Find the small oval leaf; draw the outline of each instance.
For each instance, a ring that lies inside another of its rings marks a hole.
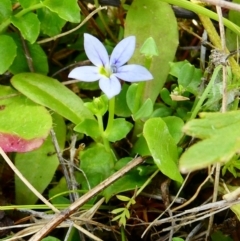
[[[144,125],[143,134],[145,138],[148,145],[150,151],[155,163],[158,167],[161,172],[170,178],[179,182],[182,182],[182,177],[180,174],[177,164],[178,156],[177,147],[174,140],[170,134],[167,127],[166,123],[160,118],[153,118],[146,121]]]

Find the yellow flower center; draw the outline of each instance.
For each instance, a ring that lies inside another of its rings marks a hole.
[[[106,68],[106,66],[104,69],[103,65],[101,68],[100,66],[99,72],[100,74],[105,76],[109,78],[111,76],[112,72],[110,68]]]
[[[100,74],[105,76],[109,78],[110,78],[110,77],[113,73],[117,73],[117,68],[114,64],[114,66],[108,67],[103,67],[103,66],[99,68],[99,72]]]

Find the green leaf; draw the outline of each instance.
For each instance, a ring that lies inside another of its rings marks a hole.
[[[179,163],[180,169],[182,173],[187,173],[196,170],[205,168],[210,165],[218,162],[222,164],[228,161],[233,157],[236,152],[240,150],[240,142],[235,138],[224,136],[215,136],[215,137],[201,141],[191,146],[188,150],[184,152],[180,159]]]
[[[1,0],[0,3],[0,23],[1,23],[9,18],[10,18],[10,17],[12,13],[12,5],[11,0]]]
[[[65,20],[70,22],[79,23],[80,21],[80,9],[78,5],[76,0],[60,0],[62,1],[56,0],[44,0],[43,3],[43,5],[53,12],[57,13],[59,16],[61,18]]]
[[[172,108],[168,107],[162,103],[159,103],[157,106],[157,107],[153,112],[151,116],[152,117],[164,117],[171,116],[173,114],[174,110]]]
[[[80,167],[84,172],[90,184],[91,188],[92,188],[107,178],[113,173],[114,163],[114,162],[112,154],[105,149],[103,145],[98,144],[80,152],[80,158],[81,162]],[[83,189],[88,190],[88,186],[86,182],[86,180],[84,180],[82,184],[83,185]]]
[[[185,64],[190,63],[186,60],[177,62],[172,62],[168,63],[170,64],[170,69],[169,74],[170,74],[175,77],[178,78],[180,74],[181,69]]]
[[[185,88],[188,86],[191,81],[192,80],[195,68],[194,66],[189,63],[187,63],[183,65],[180,71],[178,78],[178,84],[181,85]]]
[[[220,241],[218,240],[225,241],[233,241],[233,239],[226,235],[225,235],[220,231],[215,231],[211,236],[211,240],[214,241]]]
[[[79,133],[83,133],[87,135],[88,136],[92,137],[94,139],[100,138],[101,134],[99,130],[98,122],[96,120],[92,119],[86,119],[82,121],[82,122],[75,126],[74,131],[75,131]]]
[[[106,199],[107,202],[110,198],[118,193],[125,192],[125,191],[134,190],[141,187],[146,181],[148,177],[149,176],[140,176],[137,170],[133,170],[126,174],[114,183],[109,187],[104,190],[104,195]]]
[[[45,53],[39,44],[36,43],[32,44],[28,43],[30,42],[26,42],[27,47],[32,60],[32,62],[33,68],[36,73],[47,74],[48,72],[48,61],[47,57]],[[11,34],[11,36],[17,46],[17,55],[9,69],[10,73],[16,74],[26,72],[30,72],[29,66],[27,60],[24,49],[23,48],[21,40],[19,36],[15,34]]]
[[[108,135],[106,136],[109,141],[114,142],[122,139],[125,138],[132,128],[134,126],[129,122],[128,122],[123,118],[117,118],[119,119],[114,119],[112,128],[110,133],[106,134]]]
[[[181,156],[179,164],[180,166],[180,170],[184,173],[199,169],[208,167],[210,165],[218,162],[221,163],[225,163],[229,161],[240,149],[240,142],[239,138],[240,134],[240,111],[230,111],[232,112],[220,113],[204,113],[200,114],[201,119],[194,120],[190,121],[185,125],[184,130],[186,133],[206,140],[200,141],[192,146]]]
[[[132,63],[145,65],[145,57],[140,53],[140,49],[144,42],[151,36],[156,41],[156,45],[159,46],[159,56],[153,57],[150,72],[154,75],[154,80],[146,82],[145,91],[142,97],[142,104],[146,99],[150,98],[154,103],[167,78],[169,71],[169,62],[173,61],[178,44],[178,28],[176,18],[170,5],[161,1],[138,0],[134,0],[129,9],[126,18],[124,36],[135,35],[137,40],[135,52],[130,62]]]
[[[229,112],[223,113],[217,112],[219,113],[206,113],[204,112],[199,114],[199,115],[201,119],[195,119],[188,122],[186,124],[183,129],[183,131],[187,134],[192,136],[195,137],[203,139],[212,137],[216,135],[220,135],[227,133],[225,132],[229,132],[228,137],[232,131],[233,132],[238,132],[238,129],[234,130],[235,127],[236,129],[240,123],[240,111],[231,111]]]
[[[111,211],[112,214],[117,214],[124,211],[126,209],[124,208],[118,208]]]
[[[154,56],[158,56],[159,54],[158,48],[155,41],[152,37],[149,37],[143,44],[140,50],[140,53],[144,54],[147,58],[152,58]]]
[[[183,136],[182,127],[183,129],[184,124],[183,120],[181,118],[174,116],[171,116],[163,118],[163,120],[166,124],[168,128],[169,132],[173,138],[176,144],[180,141]]]
[[[152,154],[150,152],[148,146],[144,137],[143,136],[142,134],[141,136],[139,136],[137,140],[134,144],[132,151],[132,153],[137,154],[143,156],[148,156]]]
[[[127,104],[126,96],[129,86],[125,82],[122,87],[122,89],[120,93],[115,97],[115,114],[118,116],[124,117],[128,117],[131,116],[131,112]]]
[[[60,240],[54,237],[50,236],[47,237],[41,240],[44,241],[60,241]]]
[[[94,118],[92,114],[84,105],[83,101],[70,90],[64,86],[55,79],[43,75],[32,73],[22,73],[14,76],[11,80],[12,85],[18,90],[32,100],[53,110],[67,119],[71,120],[75,124],[81,123],[80,122],[85,119],[92,119]]]
[[[29,7],[34,5],[40,3],[40,0],[19,0],[19,2],[23,8],[29,8]]]
[[[30,12],[20,17],[13,17],[11,18],[11,22],[21,33],[24,39],[28,40],[31,44],[35,42],[40,32],[40,23],[35,13]]]
[[[184,239],[178,237],[174,237],[173,236],[172,241],[184,241]]]
[[[153,118],[146,121],[143,130],[143,134],[145,138],[148,145],[150,151],[155,163],[158,167],[161,172],[170,178],[179,182],[183,180],[179,172],[177,164],[178,156],[177,147],[174,140],[170,134],[167,127],[166,123],[160,118]]]
[[[167,88],[163,88],[160,92],[161,99],[165,102],[163,103],[165,103],[170,106],[174,106],[176,104],[174,104],[175,102],[171,99],[169,90]]]
[[[126,97],[126,101],[129,109],[130,109],[131,113],[135,112],[134,111],[135,103],[136,102],[135,97],[137,92],[138,86],[138,84],[134,84],[130,85],[127,91]]]
[[[0,57],[1,61],[0,66],[0,74],[6,73],[4,72],[7,71],[13,62],[16,56],[16,51],[17,47],[14,41],[10,36],[4,35],[0,35]]]
[[[134,114],[133,115],[133,119],[136,120],[146,118],[150,116],[152,114],[153,110],[153,103],[151,99],[149,97],[141,106],[139,110]]]
[[[69,191],[69,189],[68,189],[65,177],[62,177],[56,184],[54,187],[49,190],[49,200],[51,197],[51,203],[56,204],[70,204],[70,199],[62,195],[59,195],[59,193],[63,193]]]
[[[187,62],[181,68],[179,72],[178,79],[178,84],[184,88],[185,90],[190,92],[197,96],[201,94],[201,93],[199,90],[199,85],[201,84],[202,80],[202,72],[200,69],[194,68],[196,67]]]
[[[0,145],[5,151],[9,152],[13,151],[24,152],[32,150],[38,148],[42,144],[44,140],[47,136],[51,128],[52,124],[52,120],[51,116],[47,110],[43,107],[36,104],[22,95],[18,95],[18,92],[11,88],[5,86],[1,86],[0,90],[0,94],[1,98],[0,103]],[[3,98],[4,96],[8,96],[10,95],[17,95],[10,98]]]
[[[38,15],[38,17],[41,23],[41,26],[40,26],[43,33],[49,36],[54,36],[60,33],[61,33],[62,27],[65,25],[66,21],[61,18],[55,13],[51,11],[47,8],[41,8],[43,9],[38,9],[37,13]],[[50,23],[52,24],[49,24]]]
[[[128,201],[132,199],[126,196],[120,195],[116,195],[116,197],[121,201],[128,202]]]
[[[52,180],[59,163],[57,156],[55,153],[55,149],[52,142],[51,136],[49,136],[44,143],[40,148],[34,151],[26,153],[17,153],[15,159],[15,164],[17,168],[28,181],[41,193],[42,193]],[[16,204],[34,204],[38,199],[26,185],[15,175],[15,182]],[[53,125],[60,148],[64,148],[65,139],[66,135],[66,127],[63,118],[53,113]]]

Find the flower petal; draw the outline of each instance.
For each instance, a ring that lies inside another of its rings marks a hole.
[[[111,75],[110,78],[101,78],[99,82],[99,86],[100,88],[109,99],[110,99],[118,94],[121,90],[121,85],[119,80],[113,75]]]
[[[69,74],[68,77],[71,78],[72,78],[86,82],[91,82],[99,80],[101,77],[100,73],[99,75],[98,67],[92,66],[81,66],[83,67],[78,67],[73,69]]]
[[[144,67],[139,65],[135,65],[133,64],[131,65],[126,65],[118,68],[117,73],[113,74],[118,78],[128,82],[132,82],[145,81],[153,79],[153,77],[151,73]]]
[[[126,63],[131,57],[133,55],[135,48],[135,44],[136,40],[135,36],[131,36],[126,38],[125,38],[117,44],[112,53],[110,59],[110,65],[113,66],[119,67]]]
[[[103,44],[95,37],[89,34],[84,33],[84,48],[87,56],[92,63],[98,67],[103,66],[109,65],[109,57],[107,52]]]

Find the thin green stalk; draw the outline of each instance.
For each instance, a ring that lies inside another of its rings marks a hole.
[[[102,116],[100,115],[96,115],[98,122],[98,124],[101,135],[104,146],[107,151],[111,151],[110,145],[108,140],[105,136],[103,125],[103,123]]]
[[[188,1],[184,0],[161,0],[162,2],[166,2],[170,4],[176,5],[183,8],[187,9],[196,13],[197,14],[203,15],[212,19],[218,21],[218,15],[212,11],[207,9],[203,7]],[[223,21],[224,25],[230,29],[238,35],[240,35],[240,27],[235,24],[227,19],[223,17]]]
[[[190,119],[191,120],[195,118],[199,112],[203,103],[207,97],[214,83],[214,82],[216,79],[219,72],[222,67],[222,65],[218,65],[220,66],[217,66],[214,70],[213,74],[208,84],[201,97],[197,103],[195,107],[192,112]]]
[[[143,95],[146,84],[145,80],[144,82],[139,82],[138,85],[136,95],[135,102],[134,106],[133,113],[136,113],[139,109],[143,101]],[[146,56],[145,61],[145,67],[149,70],[151,66],[152,62],[152,58],[147,58]]]
[[[122,224],[121,229],[121,241],[126,241],[126,237],[124,227]]]
[[[109,134],[111,132],[113,124],[114,119],[115,103],[115,97],[114,97],[109,100],[109,105],[108,109],[109,107],[108,114],[108,120],[107,127],[105,131],[105,134]]]

